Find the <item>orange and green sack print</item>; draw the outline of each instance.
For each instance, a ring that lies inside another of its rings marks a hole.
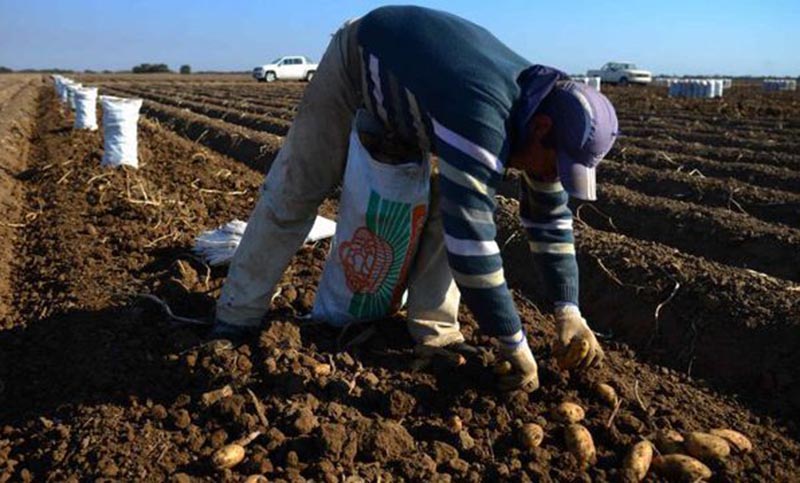
[[[418,240],[426,219],[427,209],[425,204],[414,206],[408,203],[395,202],[383,199],[373,191],[370,196],[366,217],[366,225],[357,229],[350,240],[344,242],[339,246],[338,253],[341,260],[348,289],[354,293],[347,311],[354,317],[361,320],[378,318],[388,315],[399,308],[401,297],[404,291],[409,267],[415,253]]]

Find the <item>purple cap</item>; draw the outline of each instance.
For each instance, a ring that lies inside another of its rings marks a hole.
[[[557,144],[559,178],[566,191],[572,196],[584,200],[596,200],[596,167],[612,147],[616,139],[618,131],[617,117],[613,106],[607,97],[588,85],[568,81],[558,84],[542,102],[537,112],[551,116]]]

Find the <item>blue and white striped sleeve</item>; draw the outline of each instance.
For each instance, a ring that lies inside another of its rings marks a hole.
[[[441,204],[446,247],[450,266],[456,283],[468,308],[472,311],[484,333],[493,336],[509,336],[521,330],[520,320],[504,277],[502,260],[499,248],[495,240],[496,232],[494,218],[496,186],[502,175],[503,167],[497,157],[487,150],[445,127],[433,120],[436,150],[439,157]]]
[[[528,236],[530,251],[542,274],[549,299],[556,304],[578,304],[579,286],[578,266],[576,259],[573,230],[573,215],[568,206],[569,196],[559,181],[539,181],[523,173],[521,185],[520,214],[521,222]]]

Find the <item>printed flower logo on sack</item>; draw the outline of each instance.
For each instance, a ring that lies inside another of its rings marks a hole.
[[[389,243],[365,227],[360,227],[355,232],[352,239],[343,243],[339,248],[339,254],[343,265],[348,288],[355,293],[376,293],[386,278],[393,260],[393,250]]]
[[[357,228],[350,239],[341,243],[338,252],[343,268],[348,289],[353,292],[348,312],[356,318],[361,319],[384,316],[399,308],[400,299],[405,289],[405,283],[410,263],[415,253],[420,234],[424,224],[427,210],[425,205],[413,206],[407,203],[395,202],[383,199],[376,192],[371,192],[366,217],[366,226]]]

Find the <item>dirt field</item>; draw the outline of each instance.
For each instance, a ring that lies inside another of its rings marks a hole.
[[[800,409],[800,94],[762,93],[754,88],[733,88],[721,100],[667,99],[666,88],[605,89],[617,106],[623,136],[601,169],[600,201],[575,207],[583,309],[596,330],[604,334],[608,357],[605,367],[579,379],[557,369],[549,354],[554,322],[546,313],[516,218],[514,173],[504,187],[497,219],[506,272],[540,365],[542,389],[532,395],[496,393],[488,355],[461,368],[435,366],[413,372],[411,345],[401,320],[382,321],[365,335],[363,327],[343,334],[300,318],[309,311],[328,247],[325,242],[300,250],[283,279],[268,324],[257,339],[235,350],[203,345],[204,327],[173,325],[158,306],[137,294],[156,294],[182,316],[208,317],[225,276],[225,269],[209,269],[190,254],[196,233],[250,213],[262,179],[289,128],[305,83],[257,84],[242,76],[173,76],[88,76],[82,81],[100,86],[102,92],[146,98],[139,128],[140,170],[100,168],[102,133],[73,132],[71,114],[57,104],[50,81],[36,76],[0,76],[0,202],[5,214],[0,232],[0,481],[170,480],[243,481],[248,475],[263,474],[271,481],[464,481],[621,481],[621,462],[630,445],[662,428],[688,432],[725,426],[749,435],[756,449],[710,465],[716,481],[798,481],[800,449],[796,422]],[[550,417],[551,408],[566,399],[582,405],[597,448],[597,464],[584,471],[564,447],[563,428]],[[209,462],[215,450],[254,431],[262,433],[248,446],[245,460],[231,470],[216,471]],[[541,448],[525,450],[512,435],[513,428],[532,421],[543,425],[546,435]],[[602,402],[593,388],[598,381],[614,385],[623,402],[616,409]],[[466,310],[461,315],[469,341],[489,346]],[[233,393],[213,402],[208,393],[228,385]],[[320,208],[323,215],[336,216],[334,195]],[[463,431],[452,431],[452,416],[461,418]]]

